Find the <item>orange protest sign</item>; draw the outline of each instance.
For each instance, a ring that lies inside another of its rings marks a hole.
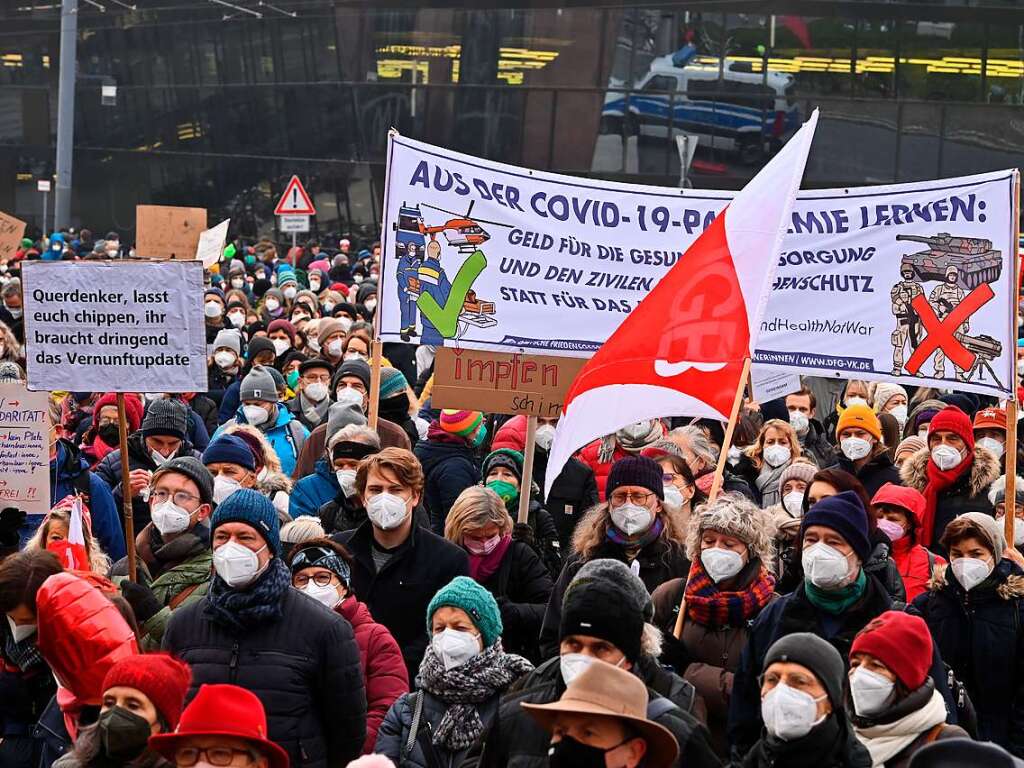
[[[207,229],[207,213],[205,209],[168,206],[138,205],[136,209],[136,254],[141,258],[189,260],[195,259],[200,237],[203,231]]]

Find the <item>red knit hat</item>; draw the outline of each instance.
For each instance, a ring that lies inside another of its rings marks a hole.
[[[882,662],[911,691],[920,688],[924,683],[932,663],[933,653],[932,638],[927,625],[922,618],[903,612],[889,610],[873,620],[855,637],[850,652],[851,657],[857,653],[867,653]]]
[[[166,653],[152,653],[128,657],[115,663],[105,675],[102,688],[104,692],[113,687],[122,686],[136,689],[147,696],[172,730],[176,727],[180,718],[191,677],[190,667]]]
[[[966,413],[956,406],[950,405],[936,414],[929,424],[929,436],[938,431],[948,431],[952,432],[961,438],[967,446],[969,450],[973,451],[975,443],[971,419]]]

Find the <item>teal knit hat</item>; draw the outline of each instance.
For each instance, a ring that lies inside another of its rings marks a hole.
[[[503,628],[499,607],[490,592],[470,577],[458,576],[447,585],[438,591],[429,604],[427,611],[427,631],[429,636],[432,632],[432,618],[437,609],[448,606],[458,608],[466,612],[481,634],[485,648],[493,645],[501,636]]]
[[[211,536],[221,524],[232,522],[243,522],[254,528],[266,540],[273,555],[277,558],[281,553],[279,522],[277,511],[267,497],[252,489],[239,489],[234,492],[223,502],[217,505],[211,520]]]
[[[406,391],[408,383],[404,375],[396,369],[388,367],[381,368],[380,387],[380,399],[386,399]]]

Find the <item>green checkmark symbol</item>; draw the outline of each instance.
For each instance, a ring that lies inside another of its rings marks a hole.
[[[423,291],[417,300],[417,306],[424,317],[431,322],[444,338],[453,338],[456,334],[459,316],[461,312],[467,295],[476,279],[488,264],[483,252],[476,250],[463,263],[451,285],[451,289],[443,308],[439,305],[433,296]]]

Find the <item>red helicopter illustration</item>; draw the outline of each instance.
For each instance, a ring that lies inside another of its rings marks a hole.
[[[455,217],[440,225],[430,226],[425,225],[421,219],[419,223],[419,229],[422,234],[430,236],[431,240],[436,240],[437,233],[443,232],[449,245],[455,248],[461,253],[471,253],[484,243],[491,238],[489,233],[480,226],[480,222],[503,227],[511,227],[512,225],[496,222],[470,218],[472,209],[475,201],[472,201],[464,215],[424,203],[423,207],[432,208]]]

